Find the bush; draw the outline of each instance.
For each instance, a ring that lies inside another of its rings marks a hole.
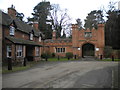
[[[55,53],[52,53],[52,57],[54,58],[55,57]]]
[[[105,46],[104,51],[104,57],[107,58],[111,58],[112,53],[113,51],[112,47],[108,46]]]
[[[41,58],[50,58],[51,56],[51,54],[49,53],[42,53],[41,56]]]
[[[69,52],[67,54],[66,52],[66,57],[69,59],[73,57],[73,53]]]

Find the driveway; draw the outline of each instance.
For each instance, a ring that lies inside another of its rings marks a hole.
[[[3,74],[3,88],[110,88],[114,86],[114,82],[116,81],[114,78],[116,74],[113,74],[117,72],[115,72],[118,68],[118,62],[113,62],[95,61],[65,61],[61,62],[42,62],[38,65],[32,68],[27,70],[14,73],[8,74]]]

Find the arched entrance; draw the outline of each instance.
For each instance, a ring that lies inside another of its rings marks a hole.
[[[95,54],[95,46],[93,44],[87,43],[83,45],[82,48],[82,57],[87,56],[94,56]]]

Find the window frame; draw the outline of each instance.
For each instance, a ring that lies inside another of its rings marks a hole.
[[[92,32],[85,32],[84,35],[85,38],[91,38],[92,36]]]
[[[23,55],[23,46],[21,45],[16,45],[16,56],[18,57],[22,57]]]
[[[41,42],[41,36],[39,36],[39,42]]]
[[[33,33],[30,33],[30,40],[33,40],[33,35],[34,37]]]
[[[11,45],[7,45],[6,47],[7,51],[7,58],[11,58],[12,56],[12,46]],[[8,54],[11,53],[11,55]],[[9,46],[9,50],[8,48]],[[11,49],[10,50],[10,48],[11,48]]]
[[[40,48],[38,47],[36,47],[36,56],[40,56]]]
[[[65,53],[65,47],[62,47],[54,49],[56,50],[56,53]]]
[[[9,30],[9,34],[12,36],[16,35],[15,34],[15,27],[14,26],[10,26]]]

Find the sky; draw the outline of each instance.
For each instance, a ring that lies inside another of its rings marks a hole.
[[[83,21],[84,21],[84,20],[88,14],[89,13],[93,10],[97,10],[104,6],[106,9],[107,7],[109,2],[111,1],[116,2],[120,1],[120,0],[47,0],[45,1],[50,1],[51,4],[59,4],[61,8],[69,10],[68,11],[68,13],[72,20],[72,23],[76,23],[76,19],[79,18]],[[7,13],[7,9],[9,6],[10,8],[12,4],[14,5],[16,10],[20,13],[23,13],[25,16],[24,20],[26,21],[27,19],[25,18],[30,17],[32,17],[31,13],[33,12],[33,8],[40,2],[44,0],[0,0],[0,9]],[[116,4],[116,8],[118,8],[118,4]]]

